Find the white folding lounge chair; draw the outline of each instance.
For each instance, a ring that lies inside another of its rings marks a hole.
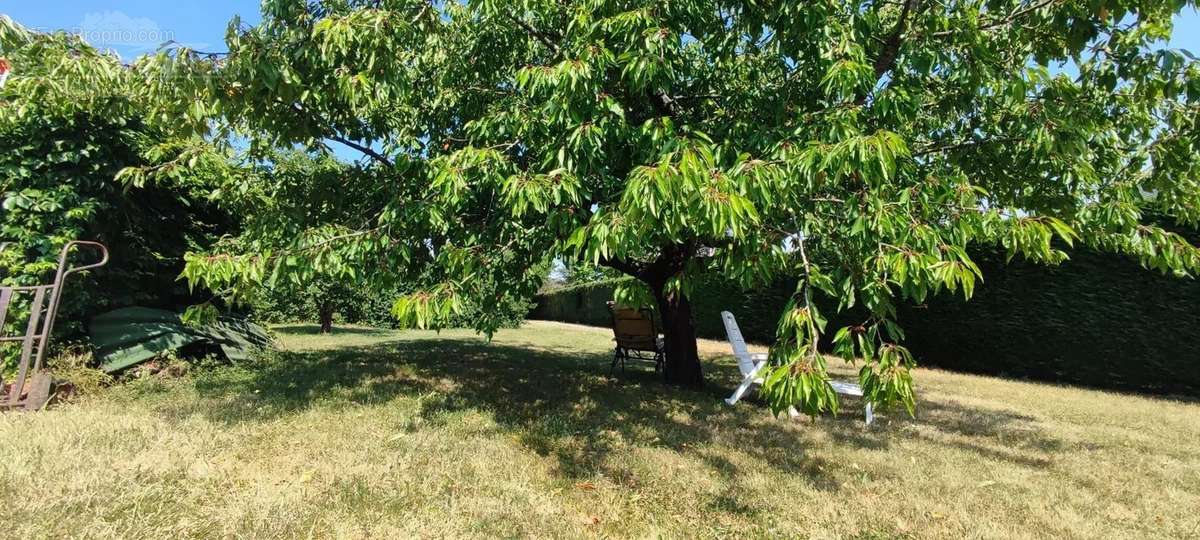
[[[767,362],[767,354],[750,352],[737,324],[734,314],[724,310],[721,314],[726,332],[739,368],[744,379],[731,396],[724,401],[730,405],[735,405],[753,385],[762,384],[762,379],[756,375]]]
[[[767,355],[763,353],[750,353],[733,314],[725,310],[721,314],[728,339],[744,379],[731,396],[725,400],[730,405],[734,405],[755,385],[762,383],[762,378],[757,375],[762,367],[766,365]],[[829,381],[836,393],[862,397],[862,390],[859,385],[843,381]],[[865,406],[865,419],[867,426],[873,422],[873,405],[868,401]],[[793,407],[789,411],[790,416],[799,416]]]

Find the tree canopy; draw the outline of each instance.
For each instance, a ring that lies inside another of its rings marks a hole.
[[[262,147],[338,144],[358,149],[365,157],[333,197],[374,196],[360,211],[328,219],[319,211],[288,227],[284,244],[234,257],[196,257],[188,268],[189,278],[218,287],[294,272],[365,272],[384,283],[422,276],[428,285],[398,300],[394,311],[408,323],[435,327],[470,301],[488,303],[532,295],[541,280],[538,265],[553,257],[608,266],[639,278],[657,304],[667,331],[667,376],[676,383],[701,381],[687,299],[697,276],[714,271],[752,286],[782,274],[800,275],[800,286],[781,317],[764,388],[775,411],[794,405],[809,413],[838,408],[817,343],[829,331],[841,356],[862,363],[860,378],[870,401],[916,406],[895,303],[949,289],[969,297],[980,274],[964,248],[973,243],[1000,243],[1014,256],[1055,264],[1073,242],[1131,254],[1152,268],[1183,275],[1200,270],[1200,250],[1146,217],[1161,212],[1193,225],[1200,217],[1197,153],[1200,64],[1188,53],[1163,48],[1175,14],[1192,0],[913,0],[780,2],[595,0],[568,2],[541,0],[459,2],[266,0],[259,26],[230,23],[226,53],[213,55],[176,48],[137,63],[158,115],[191,141],[235,133]],[[871,313],[861,324],[828,330],[813,298],[818,292]],[[482,331],[496,327],[486,315],[475,322]]]

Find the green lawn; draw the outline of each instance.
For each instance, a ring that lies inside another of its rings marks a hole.
[[[664,387],[642,366],[617,379],[608,375],[609,334],[603,330],[534,321],[520,330],[500,331],[491,343],[467,331],[427,332],[350,329],[316,337],[311,327],[278,327],[284,352],[251,365],[196,370],[182,378],[148,377],[41,413],[0,415],[0,521],[9,537],[249,537],[732,536],[1009,538],[1014,537],[1200,537],[1200,405],[918,369],[919,418],[885,413],[871,429],[862,426],[860,403],[847,400],[843,415],[812,420],[775,419],[753,400],[732,408],[721,401],[739,378],[724,343],[701,343],[711,384],[704,392]]]

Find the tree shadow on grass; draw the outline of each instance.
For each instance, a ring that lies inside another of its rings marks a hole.
[[[371,336],[385,336],[392,332],[391,330],[378,328],[345,326],[339,325],[334,325],[330,334],[326,334],[333,336],[344,334],[349,334]],[[320,335],[320,325],[296,323],[272,326],[272,329],[281,333],[297,335]]]
[[[481,339],[441,337],[387,341],[371,345],[325,350],[285,352],[260,363],[197,375],[194,384],[202,400],[164,405],[163,414],[180,418],[196,414],[223,423],[267,422],[317,406],[327,409],[383,404],[399,399],[414,399],[419,426],[409,425],[409,430],[436,427],[458,413],[483,410],[491,414],[500,427],[533,452],[556,459],[561,476],[573,479],[593,477],[597,472],[616,479],[631,475],[626,469],[605,459],[610,450],[623,446],[656,447],[696,456],[736,487],[738,466],[728,460],[695,449],[713,441],[787,473],[805,476],[818,489],[836,491],[839,484],[826,472],[838,466],[806,452],[816,434],[824,434],[839,443],[872,450],[886,451],[894,439],[929,430],[904,430],[905,425],[932,425],[937,431],[962,435],[937,442],[1031,466],[1046,465],[1017,451],[1005,451],[998,442],[1023,436],[1028,444],[1046,451],[1057,449],[1056,442],[1027,427],[1030,419],[1004,412],[967,409],[952,403],[923,403],[922,419],[885,422],[883,426],[864,430],[858,409],[846,409],[841,416],[801,424],[765,421],[760,405],[729,407],[722,400],[739,378],[735,366],[706,364],[712,384],[702,391],[667,387],[651,369],[631,366],[625,374],[609,375],[610,354],[485,342]],[[735,499],[711,501],[715,506],[737,513],[748,511]],[[974,447],[962,440],[989,440]]]
[[[910,425],[923,425],[934,429],[917,430],[917,435],[933,442],[982,455],[994,459],[1034,468],[1045,468],[1051,465],[1053,454],[1066,448],[1062,439],[1050,436],[1038,427],[1036,417],[1012,411],[972,407],[953,401],[933,402],[924,402],[919,424],[910,421]]]
[[[830,430],[831,437],[840,443],[879,450],[888,450],[897,438],[921,439],[929,443],[973,453],[987,458],[1032,468],[1044,469],[1051,465],[1054,453],[1064,450],[1066,446],[1062,440],[1049,434],[1039,426],[1035,417],[1008,410],[966,406],[951,400],[919,400],[916,418],[909,417],[907,413],[898,408],[892,411],[886,419],[867,430]]]

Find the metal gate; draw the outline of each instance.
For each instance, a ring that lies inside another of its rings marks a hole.
[[[66,277],[73,273],[103,266],[108,262],[109,255],[106,247],[100,243],[85,241],[73,241],[66,244],[60,253],[54,281],[45,285],[0,287],[0,343],[20,342],[20,357],[15,378],[12,382],[6,385],[0,372],[0,410],[21,408],[27,410],[40,409],[49,398],[51,380],[43,365],[48,342],[61,300],[63,284]],[[30,297],[28,320],[23,334],[5,334],[6,318],[10,308],[26,296]],[[101,255],[99,262],[79,267],[67,268],[68,255],[77,246],[86,246],[99,251]]]

